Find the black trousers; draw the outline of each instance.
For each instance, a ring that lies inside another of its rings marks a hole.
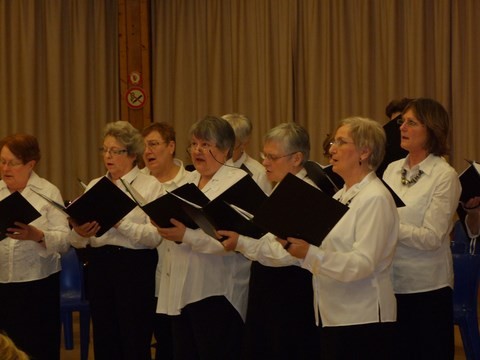
[[[189,304],[182,309],[181,315],[172,317],[172,324],[174,344],[174,358],[177,360],[234,360],[239,359],[242,340],[243,328],[243,320],[236,310],[224,296],[212,296],[194,303]]]
[[[320,335],[321,349],[321,360],[388,360],[393,358],[393,345],[395,330],[395,323],[390,322],[388,323],[374,323],[348,326],[328,327],[324,327]],[[403,360],[410,360],[408,357]]]
[[[58,360],[60,356],[60,340],[61,330],[59,284],[59,273],[55,273],[44,279],[26,282],[0,284],[0,329],[9,335],[17,346],[28,354],[35,360]]]
[[[90,302],[93,328],[94,351],[96,360],[151,360],[151,346],[156,300],[154,292],[155,286],[155,271],[158,258],[157,250],[133,250],[111,246],[104,246],[99,248],[90,248],[87,255],[88,263],[87,280],[88,294]]]
[[[245,328],[245,338],[242,358],[246,360],[255,360],[274,359],[278,360],[295,359],[318,359],[320,355],[319,333],[322,329],[316,326],[313,300],[312,273],[296,266],[281,267],[277,268],[265,266],[253,261],[250,275],[248,307]]]
[[[155,314],[154,321],[154,335],[156,342],[155,360],[173,360],[173,346],[172,323],[172,317],[168,315],[164,314]]]
[[[397,331],[395,345],[395,349],[396,359],[404,359],[415,360],[419,359],[426,360],[432,359],[439,360],[450,360],[454,358],[454,334],[452,289],[448,287],[427,292],[408,294],[396,294],[397,304]]]

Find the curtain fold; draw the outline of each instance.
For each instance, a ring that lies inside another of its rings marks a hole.
[[[271,127],[282,121],[293,121],[293,82],[292,33],[295,26],[295,0],[258,1],[254,0],[205,0],[199,1],[177,0],[173,1],[153,1],[153,82],[153,91],[154,120],[174,123],[177,133],[178,149],[185,149],[188,141],[187,135],[190,124],[208,114],[219,115],[234,112],[244,113],[253,121],[254,131],[250,153],[258,157],[263,134]],[[178,155],[186,159],[185,152],[178,151]]]
[[[177,132],[178,156],[186,160],[187,133],[191,123],[208,114],[219,115],[239,111],[250,117],[255,127],[249,151],[257,159],[265,131],[283,121],[295,121],[305,126],[311,135],[312,159],[323,162],[321,145],[326,134],[332,131],[341,118],[353,115],[368,116],[384,124],[384,107],[393,98],[428,96],[436,99],[446,106],[452,118],[451,155],[448,160],[461,172],[467,165],[463,158],[480,160],[480,129],[478,125],[480,81],[480,25],[475,16],[480,13],[480,2],[474,0],[152,0],[152,82],[153,120],[173,123]],[[75,178],[87,181],[105,172],[98,151],[105,122],[118,120],[120,95],[118,68],[117,0],[0,0],[0,137],[16,132],[28,132],[39,138],[43,157],[37,171],[58,186],[66,198],[72,198],[81,193]]]
[[[295,89],[298,96],[295,120],[307,127],[314,141],[312,156],[315,160],[322,160],[321,141],[327,133],[331,133],[340,119],[355,115],[369,117],[382,123],[386,122],[384,111],[386,105],[394,98],[427,96],[435,98],[450,109],[450,72],[450,1],[431,2],[410,0],[373,1],[349,0],[313,1],[299,1],[300,45],[297,50],[299,74]]]
[[[100,145],[101,132],[106,122],[118,119],[118,92],[116,8],[116,0],[96,1],[92,0],[0,0],[0,89],[0,121],[1,137],[17,132],[26,132],[34,135],[39,139],[42,155],[37,171],[60,188],[64,197],[70,199],[83,192],[76,180],[77,176],[86,182],[103,173],[103,164],[97,150]]]
[[[477,109],[476,92],[479,82],[478,69],[478,46],[474,39],[480,27],[472,20],[480,5],[473,0],[440,0],[436,1],[400,0],[259,0],[227,1],[216,0],[180,1],[152,0],[154,120],[171,122],[175,125],[182,149],[188,140],[185,135],[191,123],[208,113],[219,115],[229,112],[241,112],[250,117],[254,124],[254,133],[249,151],[257,157],[263,135],[269,128],[283,121],[295,121],[307,127],[312,139],[312,158],[323,163],[321,144],[326,134],[331,133],[341,118],[354,115],[370,117],[382,123],[387,122],[383,111],[390,100],[402,97],[432,97],[442,103],[452,116],[453,125],[451,162],[461,171],[463,165],[461,157],[480,158],[480,150],[474,138],[466,143],[460,139],[466,135],[479,133],[471,119]],[[463,133],[460,128],[475,128],[474,132]]]
[[[452,96],[451,111],[453,130],[452,135],[452,158],[457,170],[463,170],[469,165],[464,159],[480,161],[480,122],[479,118],[480,110],[480,44],[479,40],[480,26],[478,19],[480,12],[480,2],[456,0],[452,4],[452,51],[451,55],[452,61]]]

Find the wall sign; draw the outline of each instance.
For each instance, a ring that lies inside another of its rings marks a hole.
[[[145,104],[146,100],[146,95],[144,91],[141,87],[132,87],[128,89],[127,90],[125,96],[128,107],[132,108],[133,109],[138,109],[142,108]]]
[[[138,71],[132,71],[129,75],[129,81],[131,85],[137,85],[137,86],[141,85],[142,81],[142,76],[140,72]]]

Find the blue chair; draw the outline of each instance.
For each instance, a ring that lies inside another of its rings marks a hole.
[[[454,289],[453,294],[454,316],[454,323],[459,326],[465,354],[467,359],[476,360],[480,359],[480,338],[477,313],[477,308],[480,270],[480,243],[477,251],[471,242],[463,227],[462,221],[457,221],[454,227],[452,246],[452,250],[454,273]]]
[[[90,311],[89,304],[85,297],[83,270],[83,266],[78,258],[74,248],[70,248],[68,252],[62,255],[61,259],[62,269],[60,276],[60,299],[61,319],[63,327],[65,345],[65,349],[70,350],[74,348],[73,339],[73,332],[72,313],[78,310],[80,318],[80,324],[81,360],[88,360],[90,329]]]

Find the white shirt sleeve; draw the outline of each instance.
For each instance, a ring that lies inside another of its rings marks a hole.
[[[406,212],[410,212],[413,217],[417,211],[424,212],[423,221],[420,227],[409,221],[400,223],[399,236],[399,242],[404,245],[422,250],[435,250],[442,246],[444,236],[448,231],[457,206],[460,190],[460,186],[456,172],[450,172],[435,174],[439,179],[429,202],[425,198],[425,204],[423,208],[412,209],[407,207],[400,209],[401,215],[401,219],[406,216]],[[419,189],[422,184],[418,182]],[[421,214],[418,214],[418,218],[421,218]]]
[[[236,250],[242,253],[246,257],[251,260],[257,261],[264,265],[268,266],[277,267],[293,265],[300,265],[300,260],[289,254],[283,247],[281,243],[277,241],[275,235],[269,233],[258,239],[256,239],[241,235],[239,237]]]
[[[359,195],[352,203],[349,210],[327,236],[320,248],[311,246],[301,266],[315,274],[323,274],[329,277],[342,282],[351,282],[369,277],[379,268],[389,266],[392,259],[396,242],[398,218],[395,209],[386,197],[377,194],[376,196],[363,196],[360,200]],[[380,263],[385,260],[385,264]]]

